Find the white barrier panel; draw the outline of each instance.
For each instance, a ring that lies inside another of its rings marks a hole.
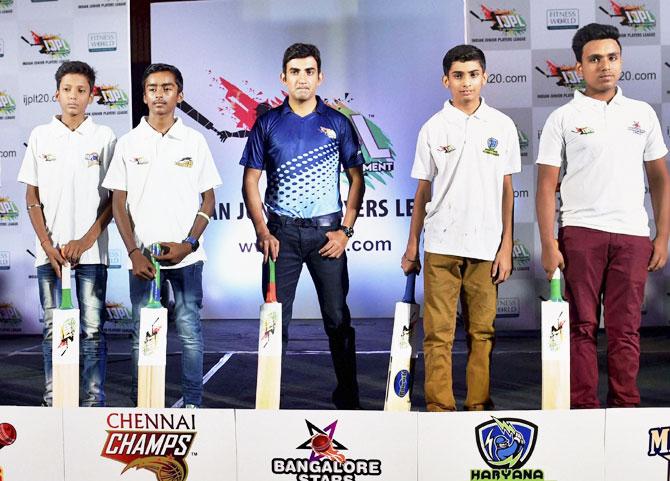
[[[417,480],[417,413],[362,412],[350,411],[267,411],[239,410],[236,413],[238,465],[238,481],[288,480],[309,481],[345,481],[386,480],[409,481]]]
[[[512,479],[556,481],[604,481],[604,445],[603,434],[605,415],[603,410],[583,411],[513,411],[446,413],[420,413],[418,427],[419,481],[469,481],[493,479],[503,480]],[[627,478],[631,481],[643,478]]]
[[[7,481],[64,481],[63,456],[62,411],[57,409],[18,407],[4,407],[0,408],[0,480]]]
[[[206,410],[168,409],[158,410],[117,409],[68,409],[64,409],[65,471],[67,481],[113,480],[130,481],[209,481],[234,480],[236,451],[235,440],[235,415],[233,410]]]
[[[670,408],[655,408],[653,409],[608,409],[606,415],[606,434],[605,438],[606,456],[606,481],[629,481],[633,480],[648,481],[665,481],[670,479],[670,449],[668,443],[668,438],[670,431]]]

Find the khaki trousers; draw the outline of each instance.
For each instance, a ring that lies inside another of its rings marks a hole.
[[[456,324],[457,305],[460,296],[468,350],[466,373],[467,394],[464,406],[466,410],[481,410],[494,408],[490,395],[490,361],[495,338],[494,321],[496,316],[497,288],[491,276],[492,262],[461,257],[425,252],[424,314],[425,392],[427,411],[454,411],[456,407],[452,385],[452,349]]]

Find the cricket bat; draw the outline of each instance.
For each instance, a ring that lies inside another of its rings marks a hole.
[[[64,263],[61,270],[61,306],[53,311],[52,330],[52,406],[57,407],[79,407],[79,336],[80,330],[79,309],[75,309],[72,302],[71,281],[71,267],[69,263]]]
[[[556,269],[553,275],[550,286],[550,300],[542,302],[541,307],[542,368],[542,409],[570,409],[570,339],[569,304],[563,300],[561,293],[561,276],[560,269]]]
[[[156,271],[155,277],[151,282],[151,288],[149,301],[145,308],[141,308],[139,336],[138,379],[138,395],[137,406],[143,408],[165,408],[165,378],[167,331],[167,309],[162,306],[160,300],[161,283],[160,276],[160,266],[154,256],[159,255],[161,251],[160,245],[156,243],[151,246],[152,262]]]
[[[282,345],[282,304],[277,302],[276,291],[275,264],[273,260],[268,259],[269,279],[265,302],[260,308],[260,320],[258,354],[258,362],[256,396],[256,409],[279,409],[280,403],[281,369]]]
[[[419,339],[417,333],[417,324],[419,316],[419,307],[415,301],[415,290],[416,274],[412,273],[407,276],[405,291],[402,301],[396,303],[391,348],[391,353],[387,381],[384,411],[409,411],[411,407],[411,393],[413,382],[414,367],[418,353],[418,347]]]

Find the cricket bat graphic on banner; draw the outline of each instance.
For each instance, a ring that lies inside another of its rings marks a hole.
[[[155,277],[151,282],[150,297],[147,306],[141,309],[139,333],[138,382],[138,395],[137,406],[144,408],[165,408],[165,378],[167,331],[167,309],[162,306],[160,300],[161,283],[160,278],[160,266],[154,256],[159,255],[161,251],[160,245],[156,243],[151,246],[152,262],[156,271]]]
[[[415,302],[415,291],[416,273],[407,276],[405,292],[402,301],[396,303],[392,336],[391,353],[387,382],[384,410],[389,411],[409,411],[411,407],[411,392],[413,381],[414,367],[418,354],[419,340],[417,324],[419,316],[419,307]]]
[[[553,275],[550,286],[550,300],[542,302],[541,307],[542,366],[542,409],[570,409],[570,351],[569,306],[563,299],[561,293],[561,271],[557,268]]]
[[[281,369],[282,345],[282,304],[277,302],[276,291],[275,264],[273,260],[268,259],[269,279],[265,302],[260,308],[260,320],[258,354],[257,386],[256,391],[256,409],[279,409],[280,403]]]
[[[80,331],[79,314],[79,309],[75,309],[72,303],[71,280],[71,267],[69,263],[65,263],[61,270],[61,306],[53,311],[52,330],[52,405],[56,407],[79,407],[79,335]]]

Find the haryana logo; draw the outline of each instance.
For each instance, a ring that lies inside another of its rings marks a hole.
[[[527,24],[524,18],[513,9],[491,9],[482,4],[481,7],[483,18],[470,9],[470,13],[481,22],[492,22],[491,29],[493,30],[502,32],[508,35],[512,35],[517,36],[525,33],[527,29]]]
[[[0,90],[0,115],[10,115],[14,113],[16,109],[16,104],[13,98],[5,91]]]
[[[528,421],[516,418],[497,418],[492,416],[490,421],[484,422],[475,428],[476,443],[481,457],[492,470],[471,469],[470,480],[493,479],[519,479],[544,480],[543,470],[530,468],[522,469],[532,454],[537,440],[538,426]]]
[[[31,46],[40,47],[39,53],[51,56],[53,58],[63,58],[68,56],[71,51],[70,47],[67,41],[58,35],[52,34],[47,34],[41,35],[31,30],[32,42],[22,35],[21,39]]]
[[[188,477],[188,467],[186,459],[196,435],[195,415],[184,415],[153,413],[113,413],[107,415],[107,437],[101,453],[102,457],[114,460],[125,464],[121,474],[133,469],[144,469],[154,474],[156,481],[185,481]]]
[[[623,5],[619,4],[613,0],[610,0],[610,5],[612,9],[613,13],[600,6],[599,9],[611,18],[621,18],[620,25],[629,27],[635,30],[647,31],[655,29],[656,23],[656,16],[642,5]]]
[[[546,64],[549,72],[548,73],[539,67],[535,67],[535,69],[547,78],[559,78],[555,85],[570,89],[571,91],[585,89],[585,84],[583,79],[578,73],[575,65],[562,65],[560,66],[547,59]]]
[[[321,481],[340,481],[344,480],[355,481],[358,476],[380,476],[382,471],[382,462],[378,459],[348,459],[342,452],[348,449],[334,438],[338,420],[334,421],[323,428],[318,427],[305,418],[308,434],[308,438],[295,449],[300,450],[310,450],[309,458],[272,458],[271,467],[274,474],[294,475],[297,480],[308,479],[317,479]]]
[[[498,145],[498,140],[492,137],[487,140],[487,146],[483,151],[484,153],[495,156],[499,156],[499,154],[496,148]]]
[[[128,107],[128,97],[126,93],[116,85],[104,85],[100,86],[94,86],[93,91],[93,97],[99,97],[96,104],[106,106],[111,109],[122,109]]]
[[[270,96],[249,86],[249,82],[245,81],[241,87],[222,77],[212,77],[212,83],[224,92],[218,111],[235,125],[233,130],[220,130],[215,127],[213,122],[184,100],[178,106],[181,110],[206,129],[214,132],[222,142],[232,138],[247,138],[257,118],[272,109],[281,105],[287,93],[283,91],[276,95]],[[346,92],[342,98],[324,99],[325,104],[346,116],[355,128],[361,143],[361,154],[366,162],[363,166],[364,178],[367,187],[375,189],[378,184],[386,185],[389,180],[393,178],[394,163],[396,155],[390,139],[374,120],[374,114],[363,114],[352,108],[353,97]],[[331,139],[336,138],[336,132],[320,130]],[[346,173],[342,172],[342,181],[347,183]]]

